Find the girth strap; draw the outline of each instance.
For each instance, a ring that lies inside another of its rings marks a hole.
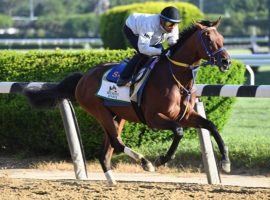
[[[139,104],[135,103],[137,102],[131,101],[131,104],[133,108],[137,115],[137,116],[142,123],[145,124],[146,124],[146,121],[142,110],[140,106],[137,105]]]

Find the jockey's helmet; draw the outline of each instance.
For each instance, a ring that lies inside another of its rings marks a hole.
[[[180,18],[179,10],[176,8],[172,6],[168,6],[170,7],[166,7],[161,11],[160,16],[160,18],[165,21],[168,21],[174,23],[179,23],[181,21]]]

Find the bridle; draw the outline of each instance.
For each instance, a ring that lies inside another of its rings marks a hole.
[[[216,27],[208,27],[198,32],[198,36],[199,40],[201,43],[205,52],[209,58],[207,62],[202,63],[201,66],[212,65],[217,65],[219,59],[222,63],[223,58],[221,58],[221,53],[227,50],[223,47],[222,47],[214,51],[215,52],[210,51],[209,47],[206,44],[206,42],[203,36],[203,32],[204,33],[210,30],[216,30]],[[174,60],[168,56],[167,55],[167,59],[173,64],[180,67],[187,67],[194,68],[199,66],[194,66],[184,63]]]
[[[201,66],[212,65],[216,65],[219,60],[222,62],[221,53],[226,50],[224,47],[222,47],[214,51],[215,52],[210,51],[209,47],[207,47],[206,42],[203,36],[203,33],[210,30],[216,30],[216,27],[208,27],[198,32],[198,37],[202,45],[205,52],[209,58],[207,62],[202,63],[200,66]],[[191,91],[192,87],[190,90],[186,89],[176,77],[173,72],[173,71],[170,64],[169,67],[169,68],[173,78],[177,84],[180,89],[181,87],[186,94],[187,96],[187,103],[185,107],[184,111],[180,116],[180,113],[179,112],[178,121],[181,121],[184,117],[188,111],[189,103],[190,105],[191,95]],[[179,67],[189,67],[192,71],[197,69],[196,68],[200,65],[197,65],[195,66],[180,62],[177,61],[172,59],[167,55],[167,59],[173,64]],[[194,83],[193,81],[192,86]],[[217,58],[215,57],[218,56]]]
[[[227,50],[223,47],[222,47],[218,49],[213,52],[210,51],[206,44],[206,42],[203,36],[203,32],[204,33],[210,30],[216,30],[216,27],[208,27],[202,30],[198,33],[198,37],[200,41],[201,42],[205,52],[209,58],[208,61],[203,63],[202,66],[211,65],[217,65],[218,60],[222,61],[223,58],[221,58],[221,53]]]

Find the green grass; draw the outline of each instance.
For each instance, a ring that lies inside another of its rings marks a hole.
[[[222,135],[225,141],[228,145],[230,149],[232,161],[236,168],[243,167],[250,169],[254,168],[269,169],[270,165],[270,112],[270,98],[238,98],[234,106],[231,117],[223,130]],[[255,74],[255,85],[270,85],[270,66],[268,67],[260,67]]]
[[[270,125],[270,112],[269,114],[270,106],[270,99],[266,98],[238,98],[233,110],[232,115],[229,121],[226,125],[222,133],[223,138],[230,149],[231,158],[236,168],[237,167],[245,167],[249,169],[254,167],[259,168],[265,168],[270,167]]]
[[[259,67],[258,71],[255,74],[255,84],[258,85],[262,85],[260,84],[266,85],[270,85],[270,66],[262,66],[264,67]]]
[[[268,136],[270,139],[270,112],[269,114],[270,106],[270,99],[266,98],[238,98],[233,110],[232,115],[229,121],[226,125],[223,133],[227,135],[241,134],[248,136],[256,136],[261,135],[265,137]]]

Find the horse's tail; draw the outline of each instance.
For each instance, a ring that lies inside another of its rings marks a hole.
[[[82,77],[83,75],[80,73],[74,73],[63,80],[57,84],[54,85],[41,88],[25,88],[24,93],[27,97],[31,105],[36,108],[48,108],[55,107],[60,99],[64,99],[65,98],[75,101],[75,90],[77,85],[79,81]]]

